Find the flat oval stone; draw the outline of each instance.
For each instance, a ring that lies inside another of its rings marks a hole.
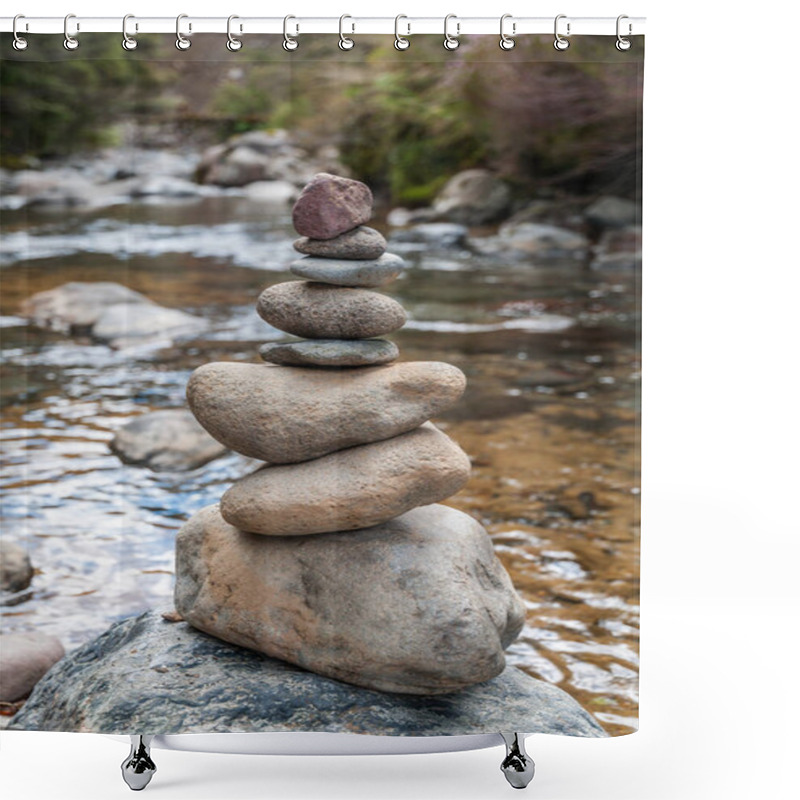
[[[244,455],[277,464],[300,462],[353,446],[386,439],[414,429],[456,403],[465,390],[466,378],[458,368],[442,362],[404,362],[382,366],[344,369],[333,372],[318,369],[229,362],[204,364],[193,372],[187,387],[187,397],[191,410],[204,428],[221,443]]]
[[[382,339],[335,340],[317,339],[283,343],[266,343],[259,348],[259,354],[264,361],[287,366],[309,366],[339,368],[344,367],[372,366],[386,363],[396,360],[400,354],[395,343]]]
[[[409,694],[438,694],[456,691],[499,675],[505,667],[504,649],[521,633],[526,610],[496,556],[488,532],[468,514],[440,505],[427,505],[377,526],[355,531],[304,536],[265,537],[241,531],[223,521],[217,505],[197,512],[177,533],[175,608],[187,622],[206,633],[341,681],[381,691]]]
[[[353,447],[301,464],[267,466],[236,482],[221,498],[220,511],[225,521],[244,531],[274,536],[289,536],[351,530],[377,525],[417,507],[444,500],[462,488],[470,475],[470,460],[460,447],[430,422],[416,429],[383,441]]]
[[[387,296],[362,289],[338,287],[303,281],[291,281],[272,286],[263,291],[258,299],[257,310],[260,316],[273,327],[297,336],[319,339],[364,339],[388,334],[402,327],[406,320],[406,315],[401,305]]]
[[[318,257],[359,260],[364,259],[377,259],[385,252],[387,245],[386,240],[380,232],[370,227],[360,226],[331,239],[323,240],[301,237],[294,242],[294,248],[301,253]]]
[[[378,287],[390,283],[402,272],[405,266],[404,260],[397,255],[386,253],[374,260],[344,261],[308,256],[290,263],[290,269],[293,274],[311,281],[350,287]]]
[[[298,233],[309,238],[325,240],[334,238],[367,222],[371,218],[373,197],[370,188],[362,182],[326,173],[318,173],[304,188],[294,205],[292,212],[293,224]]]

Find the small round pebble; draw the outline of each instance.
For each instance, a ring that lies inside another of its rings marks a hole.
[[[348,259],[352,260],[377,259],[386,251],[387,244],[385,239],[381,233],[371,227],[361,226],[332,239],[322,240],[302,237],[294,242],[294,248],[302,254],[326,258]]]
[[[341,340],[312,340],[282,343],[268,343],[261,346],[259,353],[263,360],[271,363],[288,366],[329,367],[327,368],[370,366],[384,364],[395,360],[399,355],[398,348],[393,342],[381,339]]]
[[[307,280],[348,287],[380,287],[393,281],[404,269],[406,263],[397,255],[386,253],[375,260],[343,261],[307,256],[291,263],[290,268],[292,273]]]

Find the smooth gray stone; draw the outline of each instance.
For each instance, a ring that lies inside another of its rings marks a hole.
[[[188,409],[164,409],[140,415],[118,430],[109,447],[124,463],[147,467],[154,471],[193,470],[225,454],[228,450],[207,433]]]
[[[13,702],[27,695],[37,683],[58,660],[64,656],[64,649],[57,638],[40,633],[18,633],[0,634],[0,702]]]
[[[563,690],[511,667],[492,680],[449,695],[419,696],[378,692],[342,683],[213,638],[181,622],[167,623],[157,610],[118,622],[94,640],[68,655],[41,681],[8,728],[12,730],[68,731],[126,735],[133,731],[156,731],[160,734],[210,733],[321,732],[403,736],[425,736],[493,733],[506,730],[600,738],[607,735],[593,717]]]
[[[290,268],[292,273],[307,280],[348,287],[380,287],[393,281],[405,268],[405,261],[397,255],[385,253],[376,259],[356,261],[339,261],[331,259],[308,256],[291,263]]]
[[[25,589],[30,585],[34,572],[30,559],[26,550],[17,544],[0,538],[0,590],[4,592],[19,592]]]
[[[258,298],[257,307],[258,314],[273,327],[296,336],[318,339],[366,339],[390,333],[405,325],[406,314],[401,305],[391,298],[366,289],[341,287],[306,281],[291,281],[271,286],[264,290]]]
[[[294,247],[298,252],[308,255],[327,258],[350,259],[360,260],[365,259],[377,259],[385,252],[387,245],[386,241],[382,234],[373,228],[365,226],[359,226],[332,239],[324,240],[312,239],[308,237],[301,237],[294,242]]]
[[[266,343],[259,348],[259,354],[264,361],[286,366],[347,367],[370,366],[388,363],[397,359],[399,355],[398,347],[391,341],[380,339],[364,339],[360,340],[307,340],[284,343]]]

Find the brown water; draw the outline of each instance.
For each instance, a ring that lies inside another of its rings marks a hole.
[[[75,647],[124,617],[171,602],[175,531],[191,513],[217,500],[229,483],[252,466],[233,454],[191,473],[159,474],[121,464],[107,449],[115,428],[145,410],[182,405],[185,382],[194,366],[218,359],[255,360],[258,343],[282,336],[257,318],[252,304],[263,287],[288,278],[282,267],[292,256],[289,216],[231,196],[178,205],[126,205],[91,213],[5,213],[1,311],[4,316],[2,386],[4,448],[1,490],[4,535],[27,546],[38,571],[31,589],[1,606],[3,631],[38,629],[59,636],[68,648]],[[460,405],[438,421],[472,458],[474,470],[467,487],[447,502],[484,522],[528,609],[527,628],[509,650],[509,660],[532,675],[559,684],[595,715],[611,734],[636,729],[638,624],[638,291],[633,274],[594,273],[579,262],[512,262],[457,250],[433,250],[399,244],[390,248],[408,258],[410,270],[390,291],[409,310],[412,322],[395,336],[404,360],[445,360],[465,371],[470,385]],[[140,291],[160,303],[209,317],[213,326],[203,338],[156,350],[116,352],[88,340],[37,330],[14,318],[21,299],[71,280],[115,280]]]

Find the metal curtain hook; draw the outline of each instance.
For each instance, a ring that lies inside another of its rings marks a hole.
[[[354,40],[344,35],[343,30],[343,24],[346,19],[352,19],[351,15],[345,14],[340,17],[339,24],[339,37],[340,37],[338,45],[340,49],[344,51],[351,50],[354,46]],[[355,24],[352,23],[352,32],[355,33]]]
[[[63,45],[65,49],[72,51],[78,48],[79,44],[78,39],[70,35],[68,30],[69,20],[75,18],[76,14],[67,14],[64,19],[64,40]],[[76,22],[76,32],[80,30],[79,24]]]
[[[563,51],[567,49],[570,44],[569,40],[560,34],[558,29],[559,27],[559,20],[568,18],[564,14],[560,14],[555,17],[554,26],[554,48],[558,51]],[[570,34],[571,23],[567,22],[566,31],[568,37]]]
[[[126,14],[123,18],[122,27],[122,33],[123,37],[122,42],[122,46],[127,52],[136,49],[138,43],[137,43],[136,39],[129,35],[127,31],[127,24],[129,19],[135,19],[134,15],[130,14]],[[138,31],[138,22],[135,26],[135,30]]]
[[[631,46],[631,41],[621,35],[621,20],[630,18],[626,15],[620,15],[617,19],[616,30],[617,40],[615,44],[616,48],[620,51],[627,51]],[[632,31],[632,25],[629,21],[628,26],[628,35],[631,35]]]
[[[176,40],[175,45],[178,50],[185,51],[191,46],[191,41],[183,35],[180,28],[182,19],[188,18],[188,14],[179,14],[176,19]],[[190,22],[189,25],[189,32],[191,32],[192,27]]]
[[[13,19],[12,29],[13,33],[13,40],[12,45],[15,50],[22,51],[28,47],[28,42],[24,37],[19,36],[17,27],[18,25],[18,20],[25,19],[25,15],[17,14]],[[26,32],[28,28],[28,23],[24,23]]]
[[[444,48],[450,51],[457,49],[460,43],[457,37],[460,35],[460,22],[455,14],[448,14],[444,20],[444,39],[443,44]],[[456,19],[456,31],[455,35],[450,34],[448,28],[450,19]]]
[[[499,45],[502,50],[507,51],[513,49],[516,43],[512,37],[516,34],[516,23],[512,21],[512,34],[510,35],[506,34],[504,30],[505,21],[512,18],[512,14],[503,14],[500,20],[500,36]]]
[[[232,15],[228,17],[227,26],[227,39],[226,46],[229,51],[234,52],[240,50],[243,46],[243,42],[239,39],[233,36],[232,31],[232,21],[240,18],[236,15]],[[242,33],[243,28],[240,23],[240,33]]]
[[[407,15],[398,15],[395,19],[395,39],[394,46],[398,51],[402,51],[408,49],[410,45],[410,41],[399,34],[399,21],[402,19],[407,19]],[[407,35],[410,35],[410,23],[407,23],[408,33]]]
[[[283,28],[283,32],[284,40],[282,44],[284,49],[290,52],[298,49],[299,43],[296,38],[292,37],[288,32],[288,24],[289,20],[294,20],[297,18],[291,14],[284,17]],[[296,24],[296,34],[299,33],[299,25]]]

